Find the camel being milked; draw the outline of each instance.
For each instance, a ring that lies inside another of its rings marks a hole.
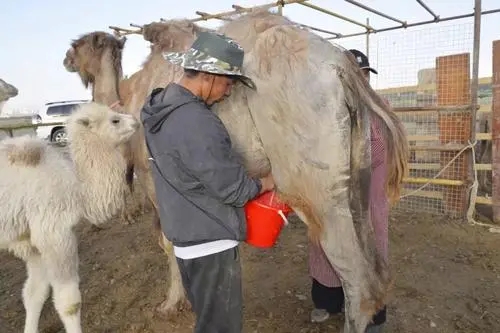
[[[265,11],[254,11],[227,22],[217,30],[237,41],[246,52],[242,71],[256,83],[257,91],[248,90],[237,84],[228,98],[213,108],[229,131],[234,148],[244,162],[251,176],[265,175],[272,170],[281,200],[288,204],[308,227],[310,239],[321,244],[329,260],[341,277],[346,296],[344,333],[363,333],[373,314],[383,306],[392,280],[389,268],[376,252],[368,208],[368,185],[370,181],[370,117],[378,118],[382,125],[382,130],[388,139],[387,158],[389,167],[387,189],[388,195],[394,201],[398,199],[402,180],[407,172],[408,148],[404,130],[396,115],[365,81],[353,57],[347,54],[344,49],[300,27],[288,18]],[[152,90],[178,80],[182,74],[181,68],[166,61],[163,57],[164,52],[186,51],[202,29],[187,21],[173,20],[168,22],[147,24],[143,30],[144,38],[152,42],[151,52],[141,70],[119,84],[119,92],[125,111],[137,117],[143,104]],[[138,181],[145,189],[150,202],[156,207],[154,190],[145,147],[143,127],[131,140],[131,155]],[[170,290],[162,309],[174,313],[178,306],[186,302],[170,242],[160,233],[163,247],[170,259]],[[71,47],[67,54],[81,64],[75,71],[83,78],[89,75],[84,63],[111,61],[102,55],[113,53],[112,49],[102,50],[77,45]],[[121,76],[104,80],[114,93]]]

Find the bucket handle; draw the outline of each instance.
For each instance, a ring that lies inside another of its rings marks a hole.
[[[283,220],[285,226],[288,226],[289,223],[287,218],[281,209],[280,211],[279,209],[278,213]]]

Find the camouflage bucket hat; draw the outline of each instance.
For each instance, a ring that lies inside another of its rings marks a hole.
[[[209,32],[201,32],[190,48],[187,52],[169,52],[163,53],[163,57],[168,61],[174,64],[182,66],[183,68],[220,75],[225,75],[234,77],[250,88],[256,89],[256,86],[252,79],[244,75],[241,70],[244,56],[244,51],[238,43],[231,39],[221,34]]]

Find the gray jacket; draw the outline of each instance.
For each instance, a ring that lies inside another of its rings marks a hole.
[[[261,188],[260,180],[250,178],[245,169],[233,152],[229,135],[221,120],[208,108],[202,100],[180,85],[172,83],[163,89],[155,89],[149,97],[141,111],[141,120],[145,129],[145,137],[151,156],[150,162],[154,183],[162,228],[167,238],[177,246],[187,246],[221,239],[246,240],[246,223],[243,205],[258,194]]]

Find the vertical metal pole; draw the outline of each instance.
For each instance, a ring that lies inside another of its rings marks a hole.
[[[479,82],[478,78],[479,66],[480,39],[481,31],[481,0],[475,0],[474,15],[474,31],[473,52],[472,56],[473,60],[472,68],[471,89],[471,107],[470,138],[470,142],[474,143],[476,139],[476,129],[478,97],[478,86]],[[476,175],[476,171],[474,167],[475,157],[471,149],[468,153],[470,154],[469,162],[469,180],[471,185],[477,179]],[[469,211],[472,211],[476,203],[471,201],[477,196],[477,186],[473,186],[470,190],[469,196],[470,200],[469,205]],[[468,218],[472,218],[471,214],[470,212]]]
[[[479,79],[478,81],[479,61],[480,46],[481,24],[481,0],[475,0],[474,17],[474,30],[473,53],[472,55],[473,59],[472,71],[471,94],[472,114],[474,123],[471,130],[472,135],[471,139],[475,140],[476,136],[475,123],[475,119],[477,111],[478,97],[478,87]]]
[[[492,134],[492,142],[491,146],[492,152],[492,157],[491,161],[492,169],[492,198],[493,220],[495,223],[500,224],[500,40],[493,41],[492,78],[492,93],[493,97],[492,106],[492,124],[491,128]]]
[[[370,34],[370,30],[367,29],[366,36],[366,55],[368,58],[369,60],[369,44]],[[369,18],[366,18],[366,25],[369,26]]]

